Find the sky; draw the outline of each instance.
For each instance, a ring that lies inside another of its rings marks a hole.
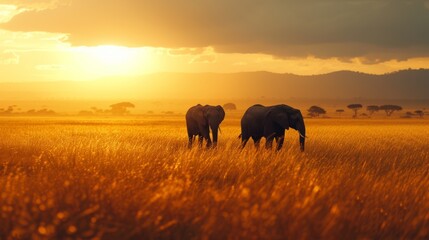
[[[429,0],[305,0],[301,1],[285,0],[193,0],[172,1],[160,0],[155,1],[143,0],[0,0],[0,82],[76,80],[90,80],[113,76],[135,76],[159,72],[218,72],[222,73],[256,71],[263,71],[309,75],[344,70],[381,74],[408,68],[427,68],[429,64]]]

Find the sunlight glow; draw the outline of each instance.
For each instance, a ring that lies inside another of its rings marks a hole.
[[[118,66],[130,64],[130,63],[133,59],[134,54],[134,50],[130,48],[115,46],[108,45],[104,46],[100,46],[94,47],[89,50],[91,55],[99,61],[99,64],[104,65],[110,67],[118,67]]]
[[[67,59],[65,54],[61,55],[65,63],[72,72],[63,72],[63,74],[74,80],[84,80],[99,79],[104,77],[117,76],[137,76],[151,72],[153,72],[163,64],[159,60],[155,50],[147,47],[137,48],[131,48],[122,46],[108,45],[97,46],[71,47],[68,51],[69,54]]]
[[[81,69],[86,76],[98,77],[117,75],[135,75],[139,70],[143,69],[149,53],[139,48],[130,48],[121,46],[103,45],[104,46],[84,47],[80,47],[74,48],[74,52],[77,53],[75,61],[81,65]]]

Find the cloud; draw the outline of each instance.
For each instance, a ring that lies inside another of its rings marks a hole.
[[[4,5],[0,4],[0,23],[2,23],[10,21],[13,17],[23,11],[21,10],[20,10],[14,5]]]
[[[66,67],[65,65],[55,64],[46,64],[44,65],[37,65],[35,68],[40,71],[61,71],[66,69]]]
[[[212,63],[216,62],[216,54],[213,48],[211,47],[205,47],[203,48],[185,48],[169,49],[168,51],[168,55],[173,56],[192,56],[192,59],[188,62],[191,63]]]
[[[392,0],[328,0],[324,1],[316,0],[299,1],[285,0],[230,0],[204,1],[198,0],[176,1],[160,0],[156,1],[142,0],[77,0],[57,2],[57,7],[52,9],[52,1],[39,1],[50,6],[49,10],[27,11],[17,15],[1,27],[14,31],[39,31],[69,34],[69,41],[76,46],[83,46],[114,44],[135,47],[147,46],[171,48],[192,48],[197,49],[211,46],[219,53],[264,53],[280,58],[299,57],[336,58],[348,61],[355,58],[361,58],[366,63],[371,64],[394,59],[399,60],[429,56],[429,10],[425,0],[406,1]]]
[[[202,54],[205,50],[205,48],[177,48],[175,49],[169,49],[167,53],[173,56],[188,55],[197,55]]]
[[[216,55],[210,54],[206,54],[208,55],[199,55],[194,58],[189,62],[191,63],[212,63],[216,62]]]
[[[71,0],[0,0],[0,4],[9,5],[14,5],[18,8],[22,8],[30,10],[40,10],[54,8],[60,6],[60,5],[69,4]]]
[[[17,52],[28,51],[51,50],[68,47],[70,45],[64,42],[68,39],[64,34],[60,34],[41,32],[12,32],[8,31],[0,30],[0,50],[12,50]]]
[[[0,53],[0,64],[6,64],[4,65],[15,64],[19,64],[20,59],[19,55],[14,52],[8,51],[2,51],[4,52]]]

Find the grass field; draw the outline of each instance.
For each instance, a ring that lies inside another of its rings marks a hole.
[[[242,152],[239,148],[239,117],[227,118],[223,124],[218,148],[212,150],[186,149],[187,139],[183,116],[114,119],[110,118],[0,118],[0,239],[32,238],[173,239],[258,239],[429,239],[429,121],[424,119],[399,120],[370,120],[312,119],[306,120],[308,138],[305,153],[299,152],[298,135],[295,131],[288,131],[284,148],[279,152],[263,150],[256,151],[251,143]]]

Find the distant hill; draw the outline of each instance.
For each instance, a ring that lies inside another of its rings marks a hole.
[[[219,73],[159,73],[135,77],[113,77],[94,81],[82,82],[63,81],[53,82],[0,83],[0,100],[60,100],[103,99],[146,99],[150,98],[165,99],[192,99],[251,98],[276,98],[280,99],[293,98],[318,99],[403,99],[418,100],[429,99],[429,69],[422,69],[418,70],[406,70],[380,75],[375,75],[349,71],[342,71],[319,75],[303,76],[291,74],[282,74],[266,72],[250,72],[223,74]]]

